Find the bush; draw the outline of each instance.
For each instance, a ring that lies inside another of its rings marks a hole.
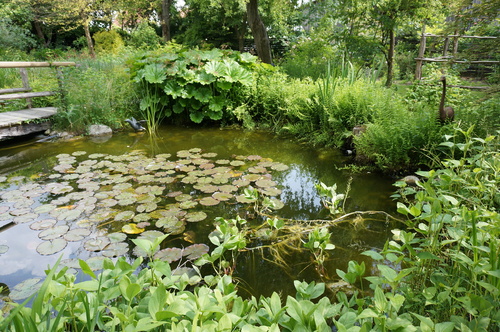
[[[145,49],[152,50],[158,48],[161,44],[162,40],[160,36],[158,36],[154,28],[150,26],[147,22],[143,22],[138,25],[136,29],[131,32],[130,37],[127,41],[127,46],[131,46],[137,49]]]
[[[99,53],[106,53],[117,54],[124,47],[124,43],[119,33],[114,30],[109,31],[103,31],[95,33],[93,37],[95,41],[95,51]]]

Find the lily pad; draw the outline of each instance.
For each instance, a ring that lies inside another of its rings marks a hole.
[[[183,253],[182,249],[178,248],[167,248],[157,252],[154,256],[155,259],[157,259],[171,263],[176,261],[182,258],[183,254]]]
[[[36,249],[39,254],[44,255],[51,255],[59,252],[63,250],[67,245],[67,241],[61,238],[56,238],[56,239],[45,241],[39,244]]]
[[[46,204],[36,207],[33,211],[33,212],[38,213],[47,213],[55,209],[58,206],[51,204]]]
[[[86,228],[74,228],[69,231],[64,235],[64,239],[67,241],[72,242],[80,241],[84,239],[90,235],[91,233],[90,229]]]
[[[234,195],[230,193],[224,192],[217,192],[212,195],[212,197],[215,199],[219,201],[227,201],[234,197]]]
[[[237,202],[242,203],[248,204],[249,203],[254,203],[256,200],[256,198],[250,197],[248,197],[242,194],[237,196],[236,197]]]
[[[193,244],[193,245],[186,247],[183,251],[183,255],[187,257],[186,258],[190,260],[194,260],[209,252],[209,247],[205,244]]]
[[[213,193],[220,189],[218,188],[220,187],[213,185],[202,185],[196,188],[205,193]]]
[[[160,228],[162,227],[166,227],[166,228],[175,226],[179,222],[179,218],[178,218],[174,215],[170,215],[172,216],[168,216],[160,218],[155,222],[156,227]]]
[[[135,215],[136,214],[132,211],[126,210],[128,211],[123,211],[114,216],[114,220],[117,221],[127,221],[132,219]]]
[[[207,206],[212,206],[216,205],[220,203],[220,201],[212,197],[204,197],[198,202],[202,205]]]
[[[275,186],[277,183],[275,181],[267,179],[260,179],[255,182],[256,185],[263,188],[267,188]]]
[[[27,298],[37,292],[40,288],[42,284],[41,282],[42,278],[32,278],[23,281],[15,286],[11,291],[9,295],[10,299],[16,301],[22,300]]]
[[[93,271],[97,271],[102,269],[103,267],[103,262],[108,258],[106,258],[102,256],[94,256],[96,257],[92,257],[86,260],[86,262],[91,270]]]
[[[93,252],[97,252],[101,251],[108,246],[111,242],[109,238],[104,236],[99,237],[87,240],[84,244],[84,248],[89,251]]]
[[[201,211],[195,211],[197,212],[193,212],[186,214],[186,220],[189,222],[197,222],[203,220],[207,218],[207,214],[205,212]]]
[[[69,230],[69,226],[65,225],[60,225],[47,229],[46,229],[38,234],[38,237],[43,240],[51,240],[63,237],[68,231]]]
[[[150,203],[142,204],[138,205],[136,211],[142,213],[146,213],[151,212],[157,209],[157,204],[153,202],[148,202]]]
[[[0,255],[6,253],[9,249],[10,248],[6,245],[0,245]]]
[[[112,243],[106,247],[106,249],[102,251],[102,255],[106,257],[111,257],[109,258],[123,256],[128,253],[129,249],[129,247],[127,243],[123,242],[114,242],[116,243]]]
[[[223,185],[218,187],[221,192],[229,193],[237,191],[239,189],[236,186],[232,185]]]
[[[17,224],[26,223],[31,222],[38,218],[38,214],[34,213],[26,213],[28,214],[21,215],[14,218],[13,221]]]
[[[145,231],[143,230],[145,229],[138,228],[136,224],[130,223],[131,224],[127,224],[122,227],[122,232],[128,234],[139,234]]]
[[[281,163],[275,163],[270,167],[274,170],[279,171],[285,171],[289,169],[289,166],[286,165]]]
[[[116,232],[107,234],[107,235],[111,243],[123,242],[124,241],[127,239],[127,235],[123,233],[119,232]]]
[[[240,160],[234,160],[230,162],[230,165],[235,167],[244,166],[245,164],[245,162]]]
[[[198,204],[198,202],[196,201],[184,201],[179,204],[179,207],[182,209],[191,209],[197,206]]]

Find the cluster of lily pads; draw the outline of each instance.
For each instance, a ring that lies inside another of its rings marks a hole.
[[[98,153],[88,154],[84,151],[58,155],[56,164],[50,174],[43,174],[34,182],[26,178],[0,176],[0,183],[20,183],[17,187],[0,190],[0,220],[15,224],[28,223],[32,230],[39,231],[38,236],[42,241],[35,250],[42,255],[53,255],[63,250],[69,242],[81,241],[88,252],[100,254],[94,259],[123,256],[131,252],[136,256],[147,256],[139,247],[130,248],[130,238],[142,237],[152,239],[166,234],[179,235],[185,232],[187,223],[195,223],[207,219],[207,213],[213,205],[230,204],[232,208],[244,208],[247,203],[255,203],[257,196],[244,193],[249,189],[273,200],[275,209],[283,205],[276,197],[281,193],[271,175],[271,171],[283,171],[287,169],[286,165],[256,155],[246,156],[235,156],[231,159],[217,159],[217,154],[204,152],[199,148],[178,151],[173,159],[171,154],[160,154],[150,158],[141,150],[118,156]],[[183,248],[164,248],[155,254],[156,258],[172,262],[182,259],[193,260],[208,252],[208,246],[202,243],[195,243]],[[7,245],[0,245],[0,255],[8,251]]]

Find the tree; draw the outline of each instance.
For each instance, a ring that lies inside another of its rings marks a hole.
[[[258,0],[249,0],[246,5],[247,11],[247,17],[248,23],[251,29],[254,40],[256,46],[257,54],[261,61],[265,63],[271,64],[273,63],[272,59],[270,43],[266,28],[259,14],[258,7]]]
[[[161,17],[162,36],[165,42],[167,42],[171,40],[171,35],[170,28],[171,20],[170,9],[172,5],[173,1],[171,0],[161,0],[161,9],[160,13],[161,13],[160,17]]]
[[[349,36],[355,34],[360,35],[377,40],[384,55],[386,60],[387,66],[386,86],[391,86],[393,78],[393,67],[395,51],[396,33],[397,29],[404,24],[421,23],[430,17],[433,13],[435,9],[440,7],[440,2],[437,0],[374,0],[370,2],[362,0],[339,0],[334,3],[334,12],[333,16],[337,18],[349,32]]]
[[[246,32],[246,27],[249,26],[253,36],[259,58],[266,63],[272,63],[271,48],[266,26],[260,14],[259,0],[187,0],[186,4],[188,7],[188,13],[192,10],[198,10],[201,15],[197,16],[201,19],[209,20],[213,17],[218,17],[218,32],[226,33],[225,29],[229,29],[236,34],[240,48],[243,46],[243,38]],[[279,0],[263,0],[271,2]],[[195,24],[201,24],[198,22],[192,22]]]

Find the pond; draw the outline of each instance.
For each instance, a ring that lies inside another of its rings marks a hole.
[[[157,138],[151,140],[147,134],[124,132],[108,137],[38,142],[36,138],[14,143],[3,144],[0,151],[0,284],[10,288],[12,298],[19,300],[23,297],[16,286],[22,281],[44,277],[47,266],[52,266],[60,256],[67,266],[74,267],[77,258],[98,262],[104,256],[115,258],[124,254],[132,259],[142,254],[129,239],[140,237],[154,237],[164,233],[170,234],[162,245],[159,255],[171,262],[174,269],[214,248],[207,237],[214,231],[214,218],[234,219],[238,216],[246,220],[253,239],[238,257],[233,270],[244,292],[257,296],[277,291],[283,294],[294,294],[293,280],[334,282],[339,279],[334,270],[345,269],[349,260],[366,261],[368,273],[374,273],[370,259],[359,254],[365,250],[381,248],[398,225],[388,221],[384,214],[356,215],[346,221],[330,225],[331,217],[323,206],[314,184],[321,182],[329,186],[336,184],[338,193],[349,192],[344,206],[345,212],[362,211],[384,211],[394,215],[395,204],[389,197],[394,192],[393,180],[377,174],[352,174],[343,168],[350,160],[334,149],[317,149],[266,132],[231,129],[162,127]],[[310,221],[329,226],[332,242],[336,247],[330,254],[324,264],[325,269],[319,272],[310,252],[303,247]],[[266,221],[269,216],[282,219],[297,240],[278,250],[266,249],[274,240],[269,238],[270,228]],[[268,199],[269,209],[256,209],[252,195]]]

